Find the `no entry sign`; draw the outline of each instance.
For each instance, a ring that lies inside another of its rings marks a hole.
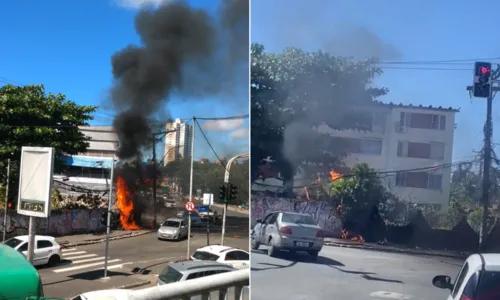
[[[194,202],[186,202],[184,208],[185,206],[185,208],[188,212],[192,212],[196,210],[196,206]]]

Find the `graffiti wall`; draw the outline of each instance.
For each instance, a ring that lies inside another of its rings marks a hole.
[[[49,218],[35,218],[36,222],[35,224],[37,234],[42,234],[54,236],[59,236],[83,233],[93,233],[105,231],[105,226],[100,224],[101,213],[107,210],[105,209],[98,209],[94,210],[82,209],[77,209],[73,210],[64,210],[52,211]],[[22,235],[28,233],[29,217],[19,215],[15,212],[11,212],[7,215],[6,230],[8,235]],[[3,232],[4,214],[3,210],[0,210],[0,232]]]
[[[301,213],[307,213],[311,214],[321,228],[325,231],[325,235],[331,237],[339,237],[342,229],[342,222],[335,215],[333,206],[324,201],[303,201],[297,202],[296,199],[272,197],[264,195],[252,195],[251,202],[251,216],[252,228],[257,220],[262,220],[266,214],[276,211],[293,211]]]

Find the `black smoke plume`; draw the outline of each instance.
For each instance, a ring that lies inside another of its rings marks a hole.
[[[111,100],[115,109],[119,112],[113,123],[114,128],[118,135],[120,143],[117,155],[122,159],[137,157],[142,149],[151,145],[151,129],[150,118],[166,103],[172,93],[201,96],[217,95],[229,91],[236,78],[243,76],[243,80],[248,77],[247,71],[240,75],[236,75],[237,70],[236,66],[240,64],[248,66],[248,23],[249,9],[248,0],[222,0],[218,12],[215,16],[201,9],[196,9],[181,1],[166,1],[157,8],[141,9],[135,19],[135,28],[141,40],[142,45],[130,45],[113,55],[111,60],[114,83],[111,93]]]

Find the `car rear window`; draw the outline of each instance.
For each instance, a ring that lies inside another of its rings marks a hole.
[[[183,277],[182,273],[181,273],[169,266],[168,266],[160,273],[159,278],[161,281],[167,284],[177,282]]]
[[[11,248],[15,248],[22,243],[24,242],[16,238],[12,238],[4,242],[4,244],[11,247]]]
[[[179,227],[179,222],[177,221],[165,221],[162,225],[162,226],[169,227]]]
[[[282,217],[282,222],[289,223],[300,224],[313,225],[317,225],[316,221],[309,215],[294,214],[290,214],[284,213]]]
[[[201,251],[197,251],[193,254],[193,258],[200,260],[217,261],[217,259],[220,257],[217,255],[209,252]]]
[[[471,298],[475,300],[496,300],[500,299],[500,272],[490,271],[482,271],[479,277],[479,283],[477,287],[476,293],[476,297]]]

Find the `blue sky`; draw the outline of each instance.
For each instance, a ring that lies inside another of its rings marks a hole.
[[[135,32],[133,19],[137,11],[138,0],[97,0],[75,1],[60,0],[42,1],[5,1],[0,12],[0,34],[4,42],[0,48],[0,84],[11,83],[24,85],[35,84],[44,84],[48,92],[67,94],[67,98],[83,105],[97,105],[102,106],[91,125],[112,125],[114,112],[104,105],[108,90],[111,86],[111,68],[110,57],[117,51],[130,44],[137,44],[139,40]],[[210,117],[219,117],[248,114],[248,90],[241,90],[235,98],[242,100],[232,106],[223,94],[216,98],[192,99],[185,101],[173,96],[166,108],[173,118]],[[248,138],[232,139],[231,134],[243,133],[248,126],[248,119],[230,130],[220,131],[205,131],[218,154],[248,152]],[[195,149],[195,157],[215,158],[213,154],[198,131]],[[218,1],[198,1],[189,1],[194,6],[213,11]]]
[[[500,41],[496,38],[498,34],[497,21],[491,13],[500,9],[500,2],[489,0],[479,2],[442,0],[438,1],[423,0],[417,1],[386,0],[382,1],[350,0],[315,0],[307,1],[273,0],[253,0],[251,14],[251,42],[261,42],[269,51],[278,51],[288,46],[295,46],[308,50],[316,50],[325,48],[342,53],[350,52],[361,55],[368,53],[381,55],[381,61],[413,62],[420,61],[468,60],[451,64],[382,64],[385,73],[374,84],[389,87],[390,92],[382,101],[409,104],[417,104],[460,108],[461,112],[457,113],[453,161],[472,159],[473,151],[481,149],[482,133],[486,111],[485,99],[470,99],[465,87],[472,84],[472,72],[473,64],[476,59],[493,58],[491,62],[500,63]],[[500,119],[500,108],[494,103],[493,115],[494,141]],[[352,32],[357,32],[346,39],[341,37]],[[452,68],[460,70],[448,70]]]

